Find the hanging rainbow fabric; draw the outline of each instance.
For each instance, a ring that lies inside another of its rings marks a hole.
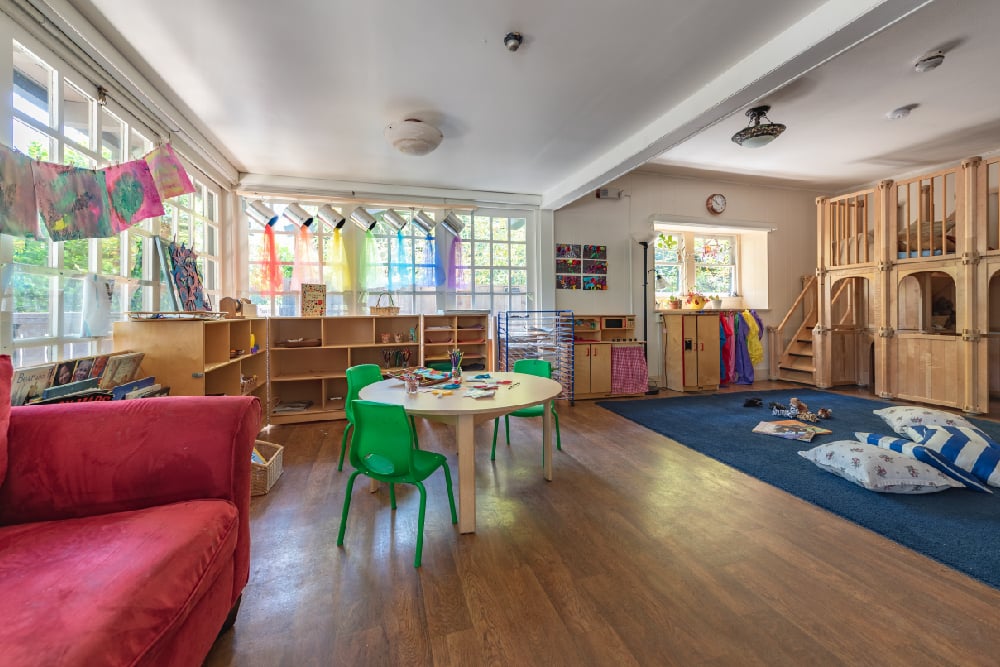
[[[299,290],[302,284],[316,284],[321,282],[318,255],[318,249],[315,245],[315,236],[307,225],[300,225],[295,240],[295,254],[290,289],[294,291]]]
[[[343,232],[339,227],[332,230],[329,258],[328,256],[327,274],[328,278],[327,284],[331,292],[345,292],[351,290],[349,266],[343,240]]]
[[[277,256],[275,233],[271,225],[264,224],[264,243],[258,247],[258,251],[250,275],[252,289],[263,294],[273,294],[279,292],[282,286],[281,268]]]
[[[421,242],[422,255],[419,263],[420,269],[416,275],[416,284],[421,287],[436,287],[444,285],[446,275],[444,266],[440,256],[436,251],[434,238],[429,232]]]
[[[359,288],[363,291],[370,291],[381,288],[384,288],[386,284],[380,275],[379,266],[378,247],[374,237],[371,231],[367,231],[365,234],[358,274],[360,282]]]
[[[463,270],[459,268],[459,264],[462,254],[462,240],[457,236],[452,239],[449,256],[449,263],[447,277],[447,287],[449,291],[469,290],[467,270]]]
[[[114,165],[104,168],[107,190],[111,205],[111,227],[116,232],[121,232],[142,220],[163,215],[164,209],[159,193],[156,187],[146,160],[134,160],[120,165]]]
[[[389,281],[388,286],[390,291],[394,291],[402,289],[411,285],[414,283],[414,265],[408,261],[408,254],[406,250],[405,238],[401,229],[397,234],[395,241],[393,252],[391,254],[391,261],[389,269]]]
[[[34,161],[31,166],[35,185],[35,197],[39,213],[52,241],[62,241],[87,238],[107,238],[114,235],[110,220],[110,207],[104,172],[45,162]]]
[[[31,165],[33,161],[28,157],[0,145],[0,184],[2,184],[2,197],[0,197],[0,232],[19,237],[40,238],[40,232],[37,203]]]

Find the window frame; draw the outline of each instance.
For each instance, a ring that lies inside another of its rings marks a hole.
[[[673,297],[682,297],[692,291],[696,291],[698,268],[703,267],[731,266],[731,289],[729,293],[719,292],[718,296],[725,298],[740,295],[741,257],[740,248],[741,234],[736,232],[712,233],[706,231],[656,226],[657,237],[673,236],[678,238],[678,262],[663,262],[656,260],[654,255],[654,275],[660,275],[659,267],[678,267],[678,291],[655,290],[655,298],[662,300],[668,300]],[[696,259],[694,248],[698,239],[725,239],[730,241],[732,262],[728,264],[701,262]]]

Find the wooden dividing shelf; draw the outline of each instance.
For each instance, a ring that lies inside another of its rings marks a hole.
[[[142,376],[154,376],[157,383],[169,386],[171,395],[254,395],[267,404],[267,371],[266,354],[268,335],[266,320],[259,318],[228,320],[147,320],[114,322],[113,343],[115,351],[135,350],[145,353],[140,372]],[[251,352],[251,333],[258,351]],[[244,354],[232,355],[235,350],[242,350]]]

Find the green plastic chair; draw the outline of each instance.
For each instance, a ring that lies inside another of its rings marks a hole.
[[[445,455],[420,450],[413,447],[414,430],[402,406],[359,400],[355,400],[353,409],[355,420],[349,463],[355,468],[348,481],[337,542],[337,546],[343,546],[354,481],[361,474],[389,484],[391,508],[396,509],[394,484],[407,483],[416,486],[420,495],[417,540],[414,567],[421,566],[426,499],[426,491],[422,482],[439,468],[444,470],[452,524],[458,523],[449,467]]]
[[[363,364],[349,367],[346,372],[348,390],[345,402],[345,412],[348,423],[344,430],[338,464],[338,471],[342,471],[346,451],[348,447],[349,437],[355,423],[352,405],[358,398],[361,389],[369,385],[382,380],[381,369],[375,364]],[[414,443],[419,446],[415,431],[415,425],[411,416],[411,424],[414,428]]]
[[[542,359],[518,359],[513,366],[514,372],[542,377],[551,378],[552,367],[550,362]],[[508,446],[510,445],[509,428],[509,417],[543,417],[544,404],[520,409],[504,416],[506,440]],[[557,439],[557,449],[561,451],[561,437],[557,412],[553,403],[551,408]],[[494,420],[494,432],[490,458],[495,461],[495,452],[499,422],[499,417]]]

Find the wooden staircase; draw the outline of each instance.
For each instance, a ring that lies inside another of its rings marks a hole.
[[[779,325],[768,329],[769,341],[769,372],[771,378],[807,384],[816,386],[816,372],[813,347],[813,329],[817,322],[817,281],[815,276],[811,276],[805,282],[802,290]],[[802,321],[786,346],[784,343],[785,337],[784,333],[794,312],[801,307],[803,310]]]

